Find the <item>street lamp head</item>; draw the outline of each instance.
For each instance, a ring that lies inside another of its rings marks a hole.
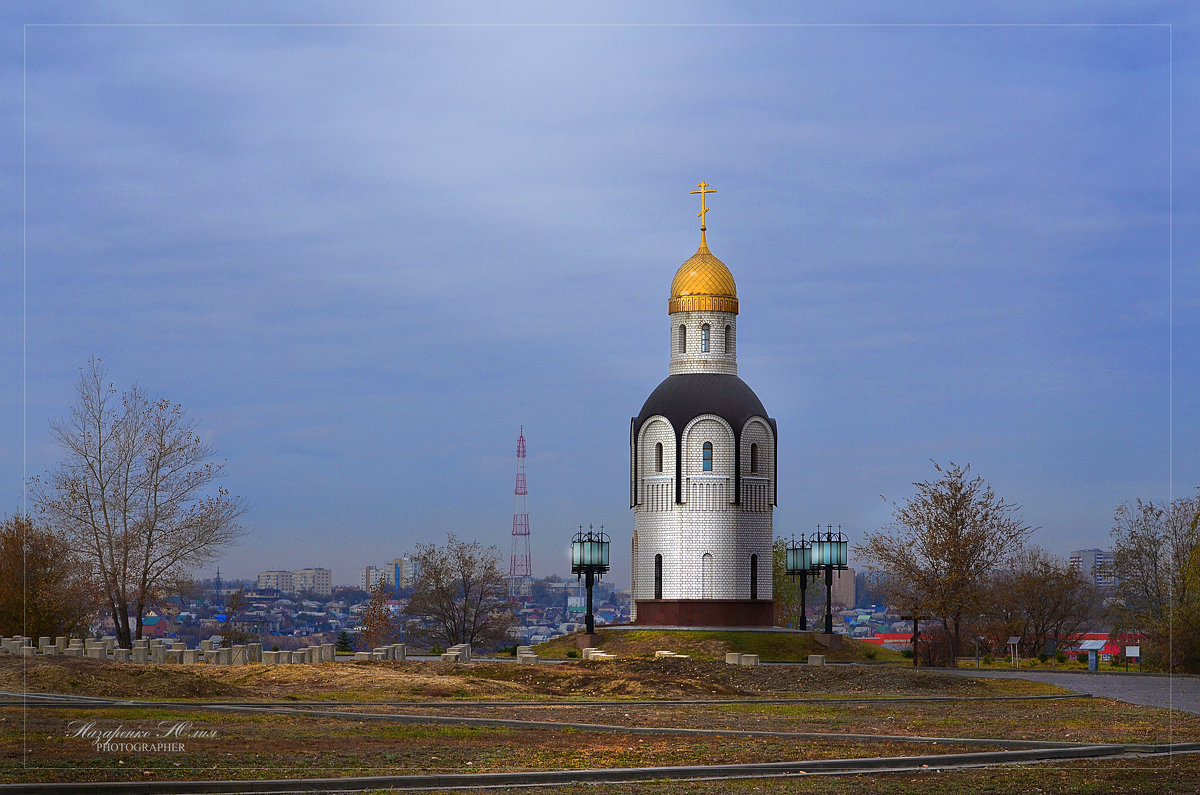
[[[798,575],[807,575],[812,567],[812,547],[802,535],[798,545],[794,538],[786,551],[786,573],[794,578]]]
[[[848,561],[848,542],[840,527],[834,532],[831,525],[824,531],[819,529],[811,536],[812,554],[811,564],[814,570],[829,567],[837,569],[846,569]]]
[[[601,575],[609,570],[610,552],[610,543],[608,535],[604,532],[602,526],[598,532],[590,526],[587,531],[583,531],[582,525],[572,540],[572,573],[579,575],[590,573],[597,575]]]

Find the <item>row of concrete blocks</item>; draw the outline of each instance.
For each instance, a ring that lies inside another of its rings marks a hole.
[[[756,666],[760,664],[759,655],[755,654],[737,653],[726,653],[726,663],[731,665]]]
[[[585,660],[605,660],[614,659],[615,655],[610,654],[594,647],[587,647],[582,650],[582,658]]]
[[[454,645],[448,648],[441,656],[441,660],[445,661],[462,662],[471,662],[471,645],[466,643]]]
[[[115,637],[110,636],[99,639],[79,639],[60,636],[52,641],[49,637],[40,637],[38,646],[33,646],[30,638],[20,636],[10,639],[0,639],[0,650],[31,657],[36,655],[74,657],[139,664],[191,664],[236,665],[263,662],[262,643],[236,645],[231,648],[215,648],[211,640],[201,641],[197,649],[188,649],[185,643],[179,641],[169,642],[160,638],[134,640],[132,649],[117,647]]]
[[[669,650],[659,650],[655,652],[655,659],[669,658],[690,659],[689,655],[680,654]]]
[[[355,661],[383,660],[402,661],[406,660],[406,644],[399,643],[375,648],[370,651],[361,651],[355,653]]]
[[[537,654],[533,652],[532,646],[517,646],[516,651],[516,656],[518,664],[536,664],[540,661]]]
[[[262,652],[262,662],[269,665],[282,664],[292,664],[326,662],[334,661],[336,657],[336,648],[334,643],[305,647],[297,650],[267,651]]]
[[[39,637],[37,646],[33,646],[33,638],[26,636],[14,636],[10,638],[0,637],[0,653],[19,654],[29,656],[36,654],[47,655],[89,656],[85,654],[93,649],[103,649],[107,654],[116,648],[116,638],[111,636],[100,639],[87,638],[83,639],[60,636],[54,639],[47,636]],[[68,655],[70,649],[78,649],[78,653],[73,651]]]

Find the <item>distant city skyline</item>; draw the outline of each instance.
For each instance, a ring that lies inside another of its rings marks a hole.
[[[1057,554],[1107,546],[1113,511],[1123,501],[1189,496],[1200,481],[1200,298],[1195,215],[1196,11],[1180,3],[1149,11],[1114,2],[1089,4],[1085,20],[1060,9],[929,5],[901,22],[883,7],[739,9],[709,2],[559,11],[532,5],[509,10],[374,9],[379,25],[347,26],[342,9],[218,3],[197,7],[14,5],[0,11],[9,35],[2,74],[24,126],[2,129],[9,194],[24,186],[24,218],[0,218],[10,274],[0,307],[0,495],[6,516],[26,506],[24,481],[57,461],[48,423],[66,414],[78,368],[99,355],[118,390],[135,384],[185,406],[226,466],[225,485],[248,502],[247,537],[199,575],[254,579],[257,571],[330,567],[334,584],[453,533],[510,551],[515,437],[525,427],[532,575],[569,574],[568,545],[576,525],[604,525],[613,538],[612,582],[629,586],[628,429],[649,388],[665,377],[670,277],[700,242],[694,185],[709,182],[708,244],[738,280],[740,370],[779,425],[778,537],[841,523],[853,545],[935,472],[929,461],[968,463],[1037,530],[1031,541]]]

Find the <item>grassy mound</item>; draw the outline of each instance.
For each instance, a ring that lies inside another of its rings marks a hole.
[[[736,631],[669,630],[609,630],[599,629],[595,645],[607,652],[623,657],[653,657],[656,650],[669,650],[701,660],[724,660],[725,654],[731,652],[758,654],[762,661],[806,661],[810,654],[824,654],[828,660],[840,662],[885,661],[904,661],[900,653],[871,644],[847,638],[843,638],[843,649],[830,650],[823,646],[810,634]],[[572,650],[578,651],[576,635],[568,635],[536,646],[534,652],[548,658],[564,658]]]

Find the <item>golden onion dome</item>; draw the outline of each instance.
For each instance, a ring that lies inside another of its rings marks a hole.
[[[738,303],[735,281],[728,267],[708,249],[704,234],[697,252],[680,266],[673,279],[668,310],[670,314],[683,311],[712,311],[738,313]]]

